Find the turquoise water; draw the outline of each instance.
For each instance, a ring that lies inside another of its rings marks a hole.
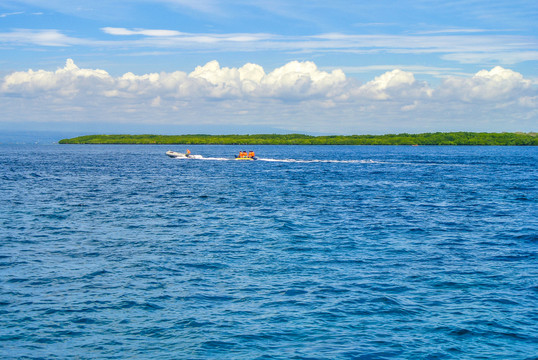
[[[257,146],[188,146],[192,153],[202,155],[204,159],[182,160],[165,157],[165,150],[185,151],[185,146],[150,146],[0,145],[0,357],[4,359],[127,359],[536,359],[538,336],[538,222],[537,217],[538,147]],[[230,160],[239,150],[254,150],[260,161],[244,162]]]

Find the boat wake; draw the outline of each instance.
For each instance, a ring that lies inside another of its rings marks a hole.
[[[364,164],[377,163],[372,160],[346,160],[326,159],[320,160],[322,159],[301,160],[303,159],[286,159],[264,158],[257,158],[256,161],[270,162],[289,163],[339,163],[360,164]],[[211,157],[205,157],[201,155],[189,155],[189,157],[178,157],[175,159],[193,159],[211,161],[235,161],[235,158]]]
[[[363,160],[348,160],[326,159],[311,159],[307,160],[303,159],[293,159],[289,158],[285,159],[267,158],[256,158],[256,161],[279,163],[328,163],[351,164],[383,164],[394,165],[417,166],[447,166],[447,165],[459,167],[469,167],[469,164],[451,164],[428,162],[429,163],[421,162],[414,163],[408,162],[378,161],[369,159]],[[170,156],[173,158],[183,160],[187,159],[192,160],[219,161],[233,161],[237,160],[236,158],[214,157],[205,157],[201,155],[192,155],[186,156],[180,153],[180,156]]]
[[[258,161],[274,162],[295,163],[355,163],[357,164],[376,163],[372,160],[345,160],[325,159],[324,160],[318,159],[307,160],[293,159],[282,159],[262,158],[258,158]]]

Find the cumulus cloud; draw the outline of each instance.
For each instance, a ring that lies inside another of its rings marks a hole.
[[[304,62],[292,61],[268,74],[262,81],[263,86],[267,89],[269,93],[279,97],[286,96],[290,96],[298,98],[313,96],[334,96],[335,93],[339,93],[342,85],[345,83],[346,77],[342,70],[334,70],[330,73],[318,70],[316,65],[312,62]]]
[[[50,96],[55,93],[59,96],[72,97],[83,91],[87,94],[96,92],[106,84],[110,85],[113,81],[112,77],[104,70],[80,69],[70,58],[66,61],[65,67],[53,72],[42,70],[35,71],[31,70],[24,72],[15,72],[6,76],[3,81],[0,88],[5,93],[15,93],[24,96],[32,96],[45,95]]]
[[[171,73],[156,73],[137,75],[129,72],[119,77],[114,78],[104,70],[79,68],[72,59],[68,59],[64,67],[53,72],[44,70],[17,72],[7,75],[1,85],[2,93],[16,93],[22,96],[34,96],[45,92],[49,96],[53,93],[63,96],[73,96],[79,93],[91,93],[95,95],[129,97],[145,95],[181,98],[191,98],[195,96],[203,98],[239,98],[246,97],[307,99],[313,97],[328,97],[335,93],[346,81],[345,75],[340,69],[330,72],[320,71],[313,62],[303,62],[293,61],[267,74],[260,65],[248,63],[239,68],[221,67],[217,60],[197,67],[189,74],[179,71]]]
[[[389,71],[379,76],[362,86],[355,92],[357,95],[377,100],[385,100],[397,98],[401,99],[413,97],[414,98],[419,98],[423,96],[431,96],[432,91],[426,83],[417,82],[413,74],[396,68],[395,70]]]
[[[28,113],[25,117],[67,117],[74,112],[78,113],[77,119],[99,117],[114,122],[214,122],[248,123],[254,119],[267,125],[278,126],[297,131],[333,131],[352,128],[357,121],[371,121],[380,126],[383,118],[401,122],[435,118],[448,118],[465,126],[470,112],[502,122],[500,108],[512,117],[519,117],[530,123],[536,120],[538,91],[535,84],[514,71],[500,67],[480,71],[469,77],[449,77],[435,88],[425,82],[417,80],[412,72],[396,69],[388,71],[363,84],[354,79],[348,79],[342,70],[322,71],[312,62],[292,61],[267,73],[259,64],[248,63],[240,67],[223,67],[216,60],[197,67],[190,73],[180,71],[143,74],[139,75],[129,72],[119,76],[112,76],[106,70],[81,68],[68,58],[65,66],[54,71],[32,70],[9,73],[0,82],[0,104],[5,112],[20,116],[14,109],[16,98],[23,113],[34,108],[35,114]],[[296,119],[297,124],[290,124],[290,119]]]
[[[167,98],[211,98],[215,99],[238,98],[267,98],[296,101],[322,99],[337,101],[342,100],[350,101],[355,100],[402,101],[408,104],[418,100],[436,97],[440,99],[457,99],[468,102],[477,100],[485,101],[513,100],[525,97],[529,99],[536,95],[536,90],[531,81],[514,71],[497,66],[490,70],[481,70],[471,77],[452,77],[445,79],[437,89],[433,89],[425,82],[417,81],[413,73],[397,69],[388,71],[361,85],[347,79],[343,71],[338,69],[328,72],[320,70],[313,62],[292,61],[268,73],[260,65],[248,63],[239,68],[221,67],[217,61],[211,61],[202,66],[198,66],[191,72],[154,73],[137,75],[130,72],[118,77],[114,77],[104,70],[79,68],[72,59],[68,59],[64,67],[55,71],[31,70],[11,73],[4,77],[0,85],[1,92],[23,96],[54,95],[72,97],[78,94],[111,97],[132,97],[143,96]]]
[[[205,65],[197,67],[193,72],[189,74],[189,78],[196,80],[200,87],[204,88],[207,93],[214,97],[234,96],[265,97],[283,99],[288,99],[292,98],[297,100],[318,97],[330,96],[346,82],[345,74],[340,70],[335,70],[330,73],[319,70],[313,62],[303,62],[293,61],[267,74],[260,65],[249,63],[240,68],[221,68],[217,61],[211,61]]]
[[[445,98],[454,98],[469,102],[476,101],[495,101],[515,99],[523,95],[531,86],[531,81],[523,78],[522,74],[516,72],[499,66],[497,66],[490,70],[482,70],[478,72],[470,78],[449,78],[444,81],[439,90],[439,94]]]

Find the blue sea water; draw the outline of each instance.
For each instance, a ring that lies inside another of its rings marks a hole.
[[[538,147],[283,146],[188,146],[192,153],[202,155],[203,159],[184,160],[165,157],[165,150],[185,151],[185,146],[2,145],[0,156],[0,359],[490,359],[536,359],[538,354]],[[255,150],[260,160],[250,162],[230,160],[242,148]]]

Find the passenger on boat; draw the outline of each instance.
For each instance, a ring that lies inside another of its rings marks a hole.
[[[253,151],[249,151],[248,156],[250,158],[254,158],[255,156],[254,152]]]

